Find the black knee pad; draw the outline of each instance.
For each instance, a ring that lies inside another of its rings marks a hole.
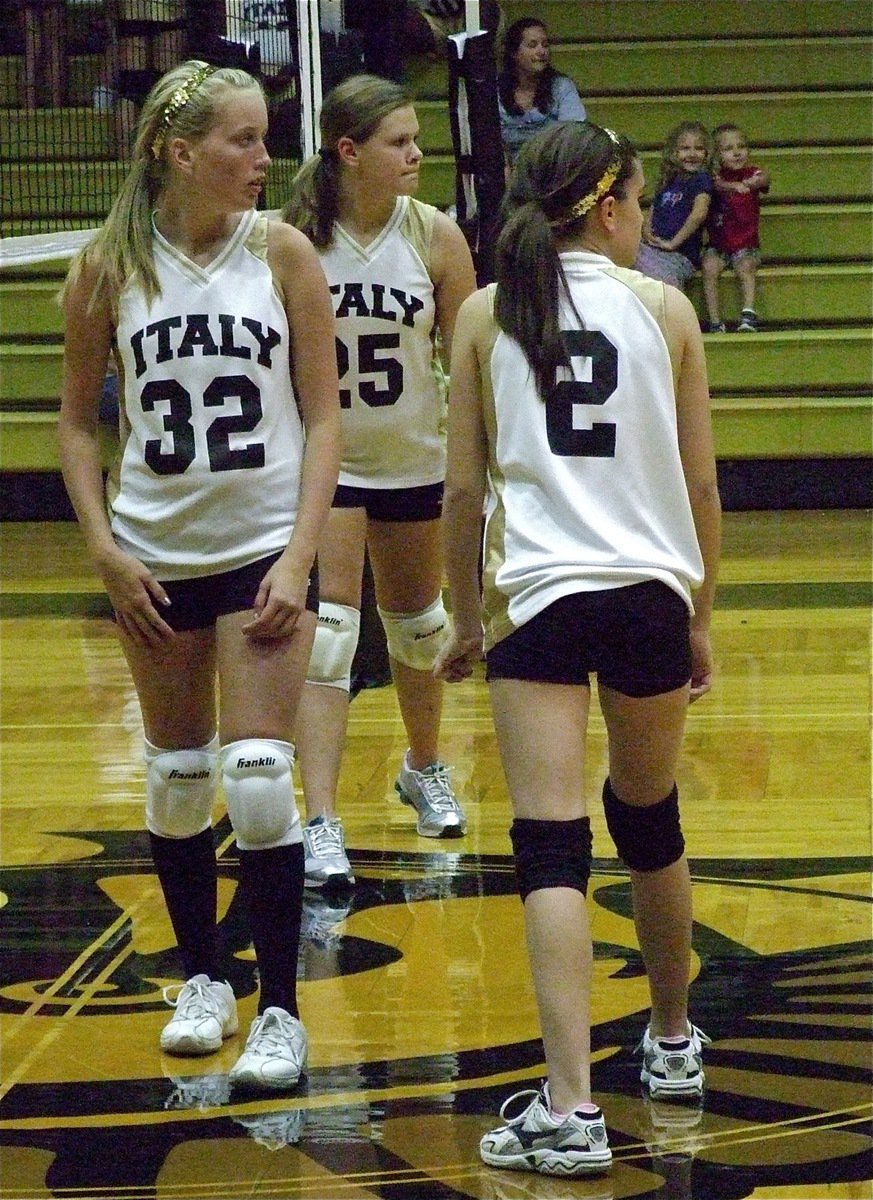
[[[566,821],[515,818],[510,829],[518,890],[523,902],[532,891],[548,888],[566,887],[578,890],[585,896],[591,871],[592,849],[592,838],[589,819],[585,817]]]
[[[631,869],[643,872],[657,871],[673,864],[683,855],[685,846],[680,824],[678,801],[678,790],[675,784],[668,796],[661,801],[649,806],[628,805],[616,797],[607,778],[603,788],[603,803],[607,826],[621,860]]]

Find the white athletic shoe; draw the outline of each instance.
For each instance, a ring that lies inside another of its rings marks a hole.
[[[288,1090],[295,1086],[306,1066],[308,1039],[302,1023],[282,1008],[268,1007],[265,1012],[254,1019],[243,1053],[229,1072],[231,1085],[252,1090]]]
[[[499,1112],[506,1123],[484,1135],[480,1142],[480,1153],[484,1162],[490,1166],[560,1176],[574,1176],[608,1171],[612,1161],[603,1114],[599,1109],[589,1113],[578,1110],[561,1119],[551,1115],[547,1082],[540,1092],[524,1091],[509,1097]],[[527,1097],[534,1097],[516,1117],[506,1118],[506,1111],[510,1105]]]
[[[350,887],[356,882],[345,850],[343,826],[339,818],[317,817],[302,828],[305,862],[304,887],[330,890]]]
[[[643,1053],[643,1064],[640,1077],[652,1099],[698,1097],[703,1094],[705,1078],[702,1063],[702,1048],[711,1041],[701,1030],[689,1023],[689,1036],[683,1040],[651,1038],[648,1026],[637,1049]]]
[[[238,1021],[236,1003],[232,988],[225,982],[211,981],[207,975],[199,974],[181,985],[170,985],[163,989],[164,1000],[176,1011],[162,1031],[160,1039],[161,1050],[170,1054],[193,1056],[210,1054],[220,1049],[223,1040],[238,1032]]]
[[[466,831],[466,818],[453,792],[449,778],[449,768],[437,761],[420,772],[411,768],[406,755],[394,786],[404,804],[414,808],[417,814],[417,833],[422,836],[437,838],[462,837]]]

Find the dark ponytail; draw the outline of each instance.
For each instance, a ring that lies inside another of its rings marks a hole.
[[[636,152],[631,142],[589,122],[562,122],[551,127],[525,143],[517,159],[503,205],[504,222],[495,250],[495,317],[500,328],[519,342],[534,374],[539,395],[544,396],[554,387],[558,367],[570,366],[560,329],[560,294],[569,295],[555,240],[578,235],[595,205],[608,195],[623,198],[624,186],[635,170]]]

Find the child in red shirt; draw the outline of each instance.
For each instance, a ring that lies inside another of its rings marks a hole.
[[[714,197],[708,223],[709,242],[702,260],[703,288],[709,319],[708,332],[726,332],[726,327],[720,316],[718,278],[726,266],[732,266],[739,281],[742,299],[742,310],[737,330],[741,332],[758,331],[758,318],[755,308],[756,273],[759,262],[759,222],[761,195],[769,190],[770,178],[767,172],[749,162],[748,140],[742,130],[732,124],[722,124],[713,131],[713,165]]]

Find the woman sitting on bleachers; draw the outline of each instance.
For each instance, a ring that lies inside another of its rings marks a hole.
[[[558,121],[586,119],[586,110],[573,80],[551,66],[548,30],[540,19],[526,16],[511,24],[506,32],[498,81],[499,106],[504,150],[510,167],[523,143],[549,125]]]

